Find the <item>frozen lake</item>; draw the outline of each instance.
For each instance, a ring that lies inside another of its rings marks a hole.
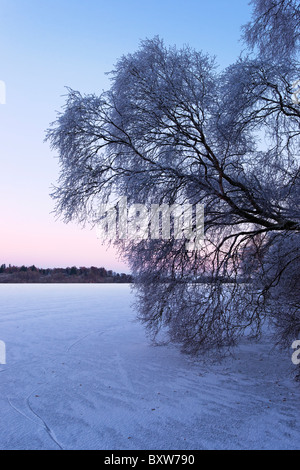
[[[143,326],[136,322],[131,303],[133,299],[129,285],[80,284],[76,285],[2,285],[0,287],[0,339],[6,343],[6,365],[0,365],[0,449],[162,449],[166,450],[191,449],[300,449],[300,385],[291,380],[292,365],[290,356],[273,350],[267,339],[255,345],[245,342],[239,347],[234,358],[229,358],[218,364],[203,363],[183,355],[173,346],[152,346],[146,338]]]

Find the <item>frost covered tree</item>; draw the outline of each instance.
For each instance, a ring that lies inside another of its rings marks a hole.
[[[300,37],[300,5],[298,0],[251,0],[254,8],[252,21],[244,26],[244,37],[251,48],[258,47],[260,54],[268,58],[272,58],[276,61],[280,60],[286,62],[291,56],[295,57],[299,53]]]
[[[53,149],[58,152],[61,166],[60,179],[53,195],[57,203],[57,211],[66,220],[97,223],[100,206],[116,195],[128,197],[128,203],[141,203],[145,205],[203,204],[205,208],[205,238],[198,250],[188,251],[184,234],[178,239],[172,230],[169,239],[116,240],[117,245],[130,264],[134,275],[139,317],[154,338],[163,326],[171,339],[181,344],[184,351],[192,353],[231,346],[244,334],[259,335],[264,321],[268,318],[276,323],[279,343],[286,341],[289,346],[300,334],[300,301],[299,204],[300,200],[299,159],[300,108],[298,100],[299,61],[299,3],[288,0],[255,0],[252,20],[243,30],[250,52],[225,70],[219,71],[213,59],[188,47],[166,47],[160,38],[144,40],[136,52],[120,58],[111,74],[111,88],[99,96],[82,94],[69,88],[65,107],[48,131],[47,137]]]

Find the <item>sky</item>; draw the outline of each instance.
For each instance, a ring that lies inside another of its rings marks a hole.
[[[114,270],[128,272],[128,268],[112,248],[107,248],[97,237],[96,231],[87,226],[83,228],[74,223],[65,224],[54,215],[54,202],[50,196],[59,174],[59,166],[57,156],[44,141],[46,130],[55,119],[65,100],[67,86],[84,93],[100,93],[109,87],[109,80],[106,73],[112,70],[118,58],[137,49],[141,40],[159,35],[167,45],[187,45],[215,56],[220,67],[225,67],[236,60],[244,45],[240,41],[240,27],[250,19],[251,9],[247,0],[155,0],[147,1],[119,0],[0,0],[0,185],[1,190],[0,209],[0,263],[41,267],[96,266]]]

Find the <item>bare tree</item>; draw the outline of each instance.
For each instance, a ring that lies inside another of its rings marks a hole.
[[[139,51],[120,58],[111,74],[112,88],[100,96],[82,94],[69,89],[66,105],[47,135],[53,149],[58,150],[61,166],[60,180],[53,196],[57,202],[57,212],[67,220],[92,221],[97,223],[99,206],[108,202],[113,195],[126,196],[129,203],[156,204],[205,204],[205,239],[199,249],[187,252],[185,236],[178,240],[172,230],[169,240],[117,240],[117,244],[131,265],[135,280],[139,317],[154,337],[165,326],[172,340],[182,343],[183,350],[190,352],[234,345],[243,334],[259,335],[265,318],[273,319],[278,324],[278,340],[289,339],[300,333],[299,300],[299,203],[300,196],[299,173],[299,138],[300,106],[294,98],[293,84],[300,78],[299,64],[295,56],[296,40],[287,48],[290,52],[285,63],[273,53],[241,58],[226,70],[220,72],[211,58],[190,48],[166,47],[158,37],[142,42]],[[263,19],[272,23],[273,10],[267,11],[270,2],[257,0],[254,20],[247,28],[248,40],[254,44],[253,33]],[[296,2],[278,1],[271,3],[288,7]],[[294,38],[299,36],[299,22],[295,22]]]
[[[244,37],[249,46],[253,48],[257,46],[261,55],[285,61],[292,55],[294,56],[299,54],[300,33],[300,6],[298,0],[252,0],[253,8],[253,14],[252,21],[243,27]]]

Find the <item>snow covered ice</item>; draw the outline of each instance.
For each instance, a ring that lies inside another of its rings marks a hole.
[[[133,298],[129,285],[101,285],[97,284],[63,285],[20,285],[0,285],[0,340],[6,344],[6,364],[0,365],[0,449],[161,449],[165,450],[188,449],[300,449],[300,413],[299,408],[300,388],[291,375],[293,365],[288,353],[279,353],[267,339],[257,343],[243,342],[234,356],[214,365],[182,355],[173,345],[156,347],[147,340],[143,326],[135,320],[135,313],[131,306]]]

